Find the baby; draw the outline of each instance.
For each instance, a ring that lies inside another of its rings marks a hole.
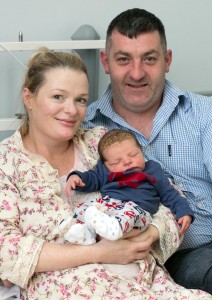
[[[71,190],[76,190],[80,192],[88,192],[101,191],[102,198],[87,202],[80,203],[75,209],[73,218],[76,218],[76,222],[64,235],[65,239],[73,243],[78,243],[88,245],[96,242],[96,234],[110,240],[118,239],[134,227],[144,229],[151,223],[151,215],[155,214],[158,210],[160,203],[170,208],[181,226],[181,233],[184,233],[189,227],[194,218],[194,215],[187,202],[170,183],[168,179],[165,175],[159,163],[152,160],[145,162],[141,148],[135,136],[129,131],[115,129],[108,132],[103,136],[98,145],[98,150],[100,158],[95,169],[84,172],[76,171],[71,172],[68,176],[66,190],[67,196],[70,196]],[[64,229],[72,218],[62,221],[60,229]]]

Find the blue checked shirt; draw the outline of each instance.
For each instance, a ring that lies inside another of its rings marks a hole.
[[[191,248],[206,244],[212,241],[212,138],[212,98],[207,97],[188,92],[183,92],[168,81],[166,81],[162,103],[155,117],[152,131],[150,139],[147,139],[138,131],[125,122],[122,118],[113,111],[111,87],[110,84],[100,100],[92,103],[88,108],[87,115],[82,127],[91,128],[97,125],[101,125],[111,129],[117,128],[130,130],[135,134],[143,150],[146,159],[151,159],[160,163],[167,175],[173,178],[176,185],[184,192],[191,207],[195,214],[195,221],[191,224],[190,229],[186,232],[185,237],[180,249]]]

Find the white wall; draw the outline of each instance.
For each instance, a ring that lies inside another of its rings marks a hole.
[[[19,31],[23,32],[24,41],[68,40],[82,24],[89,24],[93,26],[99,34],[101,39],[105,39],[105,33],[108,25],[112,18],[122,11],[129,8],[138,7],[146,9],[157,15],[165,25],[168,43],[168,47],[173,50],[173,61],[171,70],[167,77],[173,81],[183,89],[187,89],[199,92],[212,92],[212,0],[143,0],[62,0],[58,1],[54,0],[6,0],[8,1],[0,0],[0,42],[11,42],[18,41],[18,35]],[[20,102],[18,95],[20,90],[23,76],[23,67],[8,54],[0,51],[0,118],[13,117],[15,113],[19,110]],[[100,67],[100,75],[99,94],[103,91],[109,79],[104,74],[102,67]],[[30,53],[15,52],[16,55],[25,63]]]

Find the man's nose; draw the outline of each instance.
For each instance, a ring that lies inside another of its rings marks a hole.
[[[145,73],[144,68],[141,61],[137,61],[133,62],[131,67],[130,74],[131,78],[136,81],[140,80],[141,79],[145,76]]]

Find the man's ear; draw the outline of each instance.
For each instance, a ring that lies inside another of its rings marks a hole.
[[[33,99],[32,94],[29,90],[28,88],[24,88],[23,91],[23,97],[24,103],[27,109],[31,109],[32,107],[32,103]]]
[[[100,53],[100,58],[101,62],[106,74],[109,74],[110,73],[109,70],[108,56],[106,51],[105,50],[101,50]]]
[[[170,69],[170,67],[172,60],[172,49],[171,51],[170,49],[166,51],[165,64],[166,62],[165,72],[168,73]]]

